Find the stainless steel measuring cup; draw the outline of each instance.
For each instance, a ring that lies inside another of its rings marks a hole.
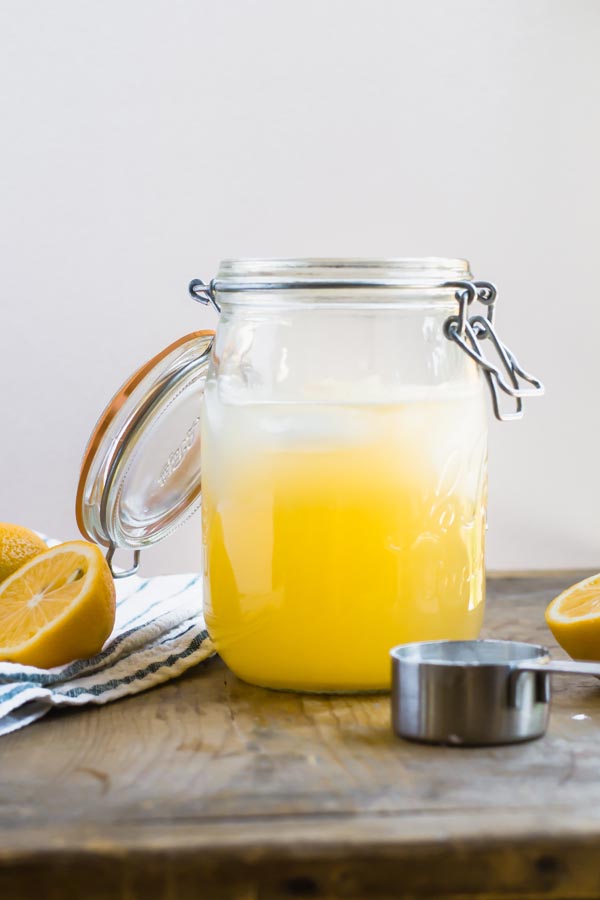
[[[491,745],[524,741],[543,736],[546,730],[550,707],[552,674],[600,675],[600,663],[551,660],[548,650],[543,645],[499,640],[421,642],[401,645],[392,649],[392,719],[394,731],[402,738],[416,741],[457,745]]]

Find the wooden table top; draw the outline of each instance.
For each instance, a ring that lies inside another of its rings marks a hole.
[[[525,744],[484,749],[430,747],[402,742],[391,734],[388,696],[327,697],[270,692],[240,683],[216,658],[168,685],[105,707],[57,713],[0,740],[0,897],[9,900],[190,900],[272,900],[291,897],[358,898],[600,898],[600,685],[594,679],[556,678],[550,729],[544,739]],[[489,579],[486,634],[554,644],[542,618],[545,605],[561,589],[586,573],[565,572]]]

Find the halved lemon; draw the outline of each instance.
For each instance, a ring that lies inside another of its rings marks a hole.
[[[89,657],[99,652],[113,629],[115,616],[115,592],[114,583],[106,562],[99,548],[85,541],[74,541],[59,545],[33,558],[0,585],[0,660],[11,661],[44,668],[60,665],[76,659]]]
[[[0,523],[0,581],[5,580],[28,561],[47,549],[45,542],[36,533],[25,527],[9,523]]]
[[[572,586],[564,591],[551,602],[547,608],[545,616],[548,625],[557,641],[569,655],[576,659],[600,660],[600,572]]]

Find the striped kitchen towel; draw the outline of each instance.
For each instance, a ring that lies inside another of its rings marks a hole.
[[[53,708],[105,703],[140,692],[171,679],[214,654],[214,648],[206,631],[202,611],[202,576],[186,574],[143,579],[134,575],[116,581],[117,604],[115,629],[101,652],[94,657],[47,670],[13,663],[0,662],[0,736],[23,727],[37,720]],[[57,541],[47,540],[48,545],[54,545]]]

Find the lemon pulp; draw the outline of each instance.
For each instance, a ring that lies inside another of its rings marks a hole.
[[[100,650],[113,627],[115,615],[115,587],[100,549],[85,541],[74,541],[57,546],[40,554],[19,569],[0,585],[0,659],[47,668],[94,655]]]
[[[600,660],[600,573],[568,588],[550,603],[546,611],[546,621],[557,642],[575,659]]]

